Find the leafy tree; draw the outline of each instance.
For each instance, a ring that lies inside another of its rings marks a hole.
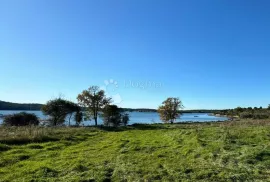
[[[231,116],[233,117],[235,114],[234,109],[230,109],[228,110],[226,115]]]
[[[14,114],[6,116],[4,119],[3,124],[7,126],[20,126],[35,125],[39,125],[39,121],[36,115],[31,113],[22,112],[20,113]]]
[[[248,107],[247,110],[252,111],[254,109],[252,107]]]
[[[75,118],[76,124],[80,124],[82,120],[82,114],[80,106],[78,104],[68,101],[66,101],[66,109],[69,116],[69,125],[70,127],[70,122],[73,115],[74,112],[75,114]],[[81,114],[81,119],[80,117]]]
[[[122,122],[124,126],[128,126],[127,125],[130,119],[129,118],[129,114],[125,113],[126,114],[122,115]]]
[[[100,88],[96,86],[91,86],[88,90],[84,90],[81,94],[78,95],[77,99],[80,105],[86,108],[86,113],[90,118],[94,118],[95,122],[96,127],[97,126],[97,122],[98,114],[103,108],[111,102],[111,98],[107,98],[104,91],[102,90],[100,90]]]
[[[111,126],[111,125],[115,127],[120,125],[121,123],[121,116],[119,108],[115,105],[108,105],[104,107],[102,116],[104,123],[105,126]]]
[[[236,113],[240,113],[244,111],[244,109],[240,107],[238,107],[235,109]]]
[[[128,123],[129,119],[129,115],[127,114],[123,114],[122,115],[120,107],[119,109],[118,106],[114,105],[108,105],[104,107],[102,116],[104,123],[105,126],[112,126],[116,127],[122,125],[126,126]]]
[[[68,115],[70,115],[69,121],[69,125],[70,125],[70,121],[72,114],[72,113],[76,112],[77,113],[81,112],[81,111],[80,107],[76,104],[72,102],[59,98],[57,99],[51,100],[46,103],[46,104],[42,106],[42,109],[41,109],[44,115],[47,115],[51,117],[50,120],[51,124],[54,126],[64,123],[67,116]]]
[[[76,124],[79,125],[83,120],[83,114],[80,110],[79,112],[76,112],[75,117]]]
[[[178,98],[168,98],[168,99],[164,101],[160,107],[158,108],[158,112],[162,121],[166,123],[170,122],[173,123],[180,115],[180,108],[181,110],[184,106],[182,105],[182,101]]]

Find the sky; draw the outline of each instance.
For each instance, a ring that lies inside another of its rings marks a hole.
[[[245,107],[267,107],[270,102],[270,10],[270,1],[266,0],[159,0],[59,0],[0,0],[0,100],[22,103],[45,103],[49,100],[60,96],[75,102],[78,94],[92,85],[97,85],[104,89],[109,97],[113,97],[116,104],[122,107],[139,108],[156,108],[168,97],[180,97],[186,109],[218,109],[233,108],[238,106]]]

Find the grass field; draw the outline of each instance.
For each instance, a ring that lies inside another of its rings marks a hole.
[[[237,122],[190,124],[158,125],[139,125],[116,129],[104,128],[24,128],[0,128],[0,181],[73,181],[270,181],[270,126],[268,121],[237,121]]]

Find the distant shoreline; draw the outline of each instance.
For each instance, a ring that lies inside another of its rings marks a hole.
[[[3,101],[0,100],[0,110],[7,111],[7,110],[14,111],[40,111],[43,105],[44,104],[32,103],[15,103]],[[214,109],[193,109],[191,110],[182,110],[179,112],[184,113],[214,113],[219,112],[224,110]],[[145,108],[121,108],[123,112],[157,112],[157,109]]]

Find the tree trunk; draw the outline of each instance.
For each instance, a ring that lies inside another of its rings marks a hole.
[[[95,122],[95,126],[99,125],[97,123],[97,116],[94,117]]]
[[[69,127],[70,125],[70,121],[73,114],[74,113],[71,113],[69,119]]]

